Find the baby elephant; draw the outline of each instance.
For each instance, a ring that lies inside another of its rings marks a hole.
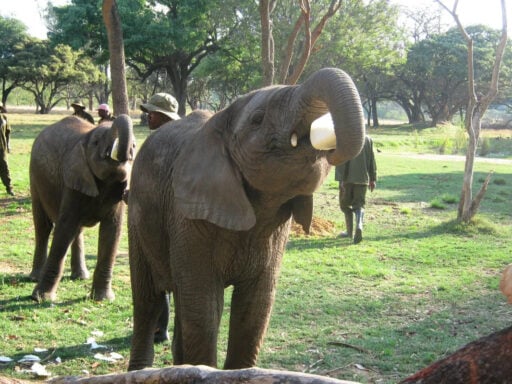
[[[224,363],[225,369],[238,369],[254,366],[269,322],[281,261],[289,234],[291,217],[309,231],[313,210],[313,193],[328,175],[330,167],[355,157],[362,149],[364,138],[364,117],[359,95],[351,78],[341,70],[329,68],[317,72],[301,85],[266,87],[241,97],[225,109],[215,114],[203,111],[193,112],[185,118],[164,124],[145,141],[135,159],[128,206],[129,253],[134,312],[134,323],[129,370],[138,370],[153,364],[155,328],[165,335],[168,311],[166,293],[172,292],[175,311],[172,348],[174,364],[199,364],[217,366],[217,338],[224,305],[224,288],[233,285],[227,353]],[[327,112],[331,113],[333,123],[332,144],[321,149],[313,145],[310,131],[311,123]]]
[[[75,279],[89,278],[85,263],[84,250],[83,227],[89,227],[99,223],[98,257],[93,279],[91,296],[94,300],[115,299],[111,286],[112,273],[121,231],[124,208],[122,197],[128,185],[135,144],[132,121],[128,115],[121,115],[112,122],[96,126],[76,116],[69,116],[43,130],[35,140],[31,151],[30,168],[30,184],[33,218],[35,230],[35,248],[31,278],[38,281],[32,295],[33,300],[55,300],[59,281],[63,273],[65,256],[71,244],[71,277]],[[52,243],[48,255],[48,242],[52,227],[54,231]]]

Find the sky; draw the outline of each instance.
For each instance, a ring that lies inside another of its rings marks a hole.
[[[0,14],[5,17],[13,17],[23,22],[28,28],[29,34],[42,39],[46,38],[47,31],[41,16],[49,1],[58,6],[68,3],[68,0],[0,0]],[[501,11],[500,0],[459,0],[458,11],[459,18],[464,26],[475,24],[485,24],[497,29],[501,29]],[[429,6],[437,7],[435,0],[389,0],[393,3],[403,5],[413,9],[418,6],[422,8]],[[507,13],[509,34],[512,34],[512,1],[506,0],[508,8]],[[455,0],[443,0],[444,3],[451,8]],[[447,14],[446,20],[447,24],[453,24],[453,19]]]

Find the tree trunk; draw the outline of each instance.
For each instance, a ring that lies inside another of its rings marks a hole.
[[[105,26],[107,30],[109,48],[112,85],[113,107],[114,115],[129,114],[128,103],[128,97],[125,72],[125,60],[122,29],[120,19],[115,0],[104,0],[102,10]]]
[[[377,99],[372,97],[371,101],[372,105],[371,111],[372,109],[372,115],[373,127],[375,128],[379,127],[378,113],[377,104]]]
[[[275,68],[274,67],[274,43],[272,29],[272,25],[270,17],[272,10],[274,1],[270,0],[261,0],[259,5],[261,28],[261,54],[263,77],[263,82],[262,86],[267,86],[273,84]]]

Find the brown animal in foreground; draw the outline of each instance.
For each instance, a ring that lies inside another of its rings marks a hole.
[[[500,287],[501,292],[508,298],[508,302],[512,304],[512,264],[509,264],[505,269],[503,272],[499,287]]]
[[[413,375],[403,380],[398,384],[465,384],[469,383],[484,384],[512,383],[512,326],[479,339],[468,344],[449,356],[432,364]]]

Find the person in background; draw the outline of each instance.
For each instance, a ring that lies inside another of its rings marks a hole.
[[[346,237],[353,238],[354,245],[362,242],[363,220],[367,189],[374,190],[376,186],[377,176],[377,169],[373,147],[373,142],[369,136],[365,136],[365,140],[363,148],[359,155],[353,159],[342,164],[336,167],[335,180],[339,181],[339,202],[340,208],[345,216],[346,228],[345,232],[340,233],[339,237]],[[355,213],[356,224],[355,235],[353,229],[354,225],[353,221]]]
[[[141,105],[140,108],[143,112],[147,113],[147,121],[150,130],[155,130],[167,122],[181,119],[177,112],[179,106],[177,100],[172,95],[165,93],[157,93],[150,98],[149,102]],[[167,322],[170,310],[170,293],[166,291],[165,298],[166,307],[162,309],[161,318],[166,317],[167,320],[159,320],[158,324]],[[162,342],[166,337],[168,331],[165,329],[155,329],[155,342]],[[127,198],[129,191],[125,192],[126,199],[125,202],[128,202]]]
[[[6,107],[0,106],[0,178],[6,189],[6,191],[9,195],[14,196],[11,183],[10,173],[7,160],[7,153],[10,153],[10,138],[11,128],[8,120]]]
[[[101,119],[98,121],[98,125],[104,122],[114,121],[114,118],[110,112],[108,104],[103,103],[98,106],[97,111],[98,115]]]
[[[177,112],[179,106],[177,100],[172,95],[165,93],[157,93],[150,98],[149,102],[140,106],[140,109],[147,114],[148,124],[150,130],[158,129],[159,127],[169,121],[181,119]]]
[[[79,102],[75,102],[71,104],[71,107],[73,107],[74,111],[73,115],[80,117],[88,121],[92,124],[94,124],[94,120],[92,116],[87,112],[85,110],[85,106],[81,103]]]

